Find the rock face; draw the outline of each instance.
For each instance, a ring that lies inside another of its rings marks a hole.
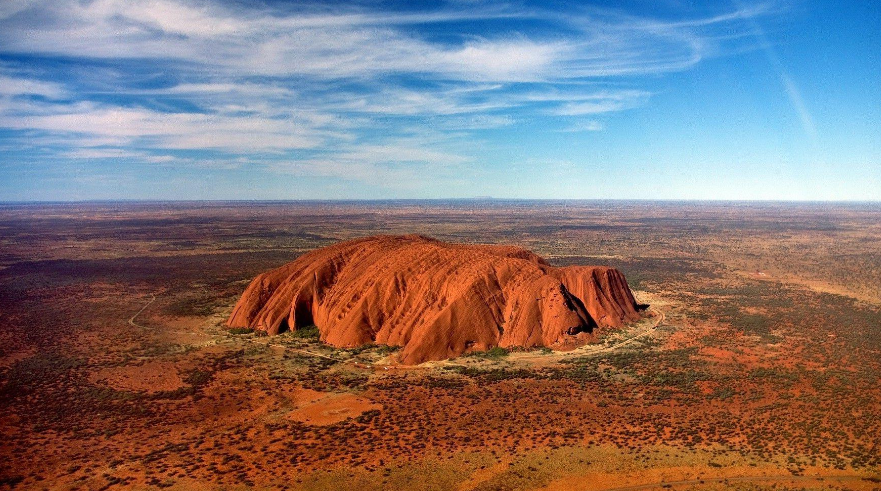
[[[338,347],[352,347],[368,343],[402,346],[401,363],[412,364],[453,357],[469,351],[480,351],[495,347],[528,347],[545,346],[557,349],[570,349],[594,339],[596,328],[617,327],[640,318],[636,303],[623,275],[613,268],[580,266],[554,268],[530,251],[517,247],[444,243],[430,238],[412,236],[377,236],[343,242],[307,253],[289,264],[257,276],[247,288],[226,324],[231,327],[250,327],[272,334],[313,324],[318,327],[322,341]]]

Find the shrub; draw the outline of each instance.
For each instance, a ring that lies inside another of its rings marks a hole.
[[[199,369],[195,369],[190,371],[185,375],[184,380],[187,383],[195,387],[199,387],[207,384],[213,377],[213,373],[209,371]]]
[[[469,356],[480,357],[478,358],[496,359],[504,357],[509,355],[510,351],[508,349],[501,347],[497,346],[485,351],[477,351],[469,353]]]
[[[505,348],[496,346],[487,351],[486,353],[488,357],[492,357],[494,358],[508,356],[510,351]]]
[[[316,325],[309,325],[308,326],[304,326],[297,329],[293,332],[293,336],[297,338],[305,339],[318,340],[320,336],[320,333]]]
[[[377,353],[381,355],[385,355],[393,353],[398,351],[402,348],[401,346],[385,345],[379,345],[377,348]]]

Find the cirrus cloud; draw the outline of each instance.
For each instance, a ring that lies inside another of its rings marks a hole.
[[[468,135],[539,121],[557,131],[600,131],[602,115],[637,108],[650,102],[651,91],[638,88],[642,77],[689,69],[703,60],[749,43],[744,20],[774,13],[764,4],[674,22],[642,17],[608,9],[577,7],[567,14],[516,4],[488,7],[453,3],[429,10],[381,11],[359,6],[318,5],[252,6],[215,1],[153,0],[133,3],[121,0],[30,0],[0,7],[0,128],[22,153],[39,146],[41,156],[54,150],[57,158],[140,159],[146,163],[184,162],[258,162],[270,169],[375,180],[373,176],[409,175],[409,179],[448,176],[439,170],[474,162],[483,140]]]

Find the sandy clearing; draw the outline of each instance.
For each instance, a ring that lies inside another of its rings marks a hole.
[[[135,365],[129,365],[102,369],[90,374],[89,379],[92,383],[102,384],[118,390],[153,393],[175,390],[184,386],[184,382],[178,373],[176,364],[172,362],[160,361],[156,361]]]

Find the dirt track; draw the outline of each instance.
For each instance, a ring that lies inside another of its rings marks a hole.
[[[156,300],[156,295],[153,293],[151,293],[151,300],[146,303],[141,309],[130,318],[128,320],[128,324],[134,327],[145,329],[147,327],[136,323],[135,320],[138,316]]]
[[[657,314],[657,320],[650,328],[646,328],[634,336],[609,346],[602,347],[583,354],[585,355],[592,355],[601,354],[613,351],[631,343],[648,335],[655,329],[665,321],[665,315],[663,311],[655,309],[652,310]]]

